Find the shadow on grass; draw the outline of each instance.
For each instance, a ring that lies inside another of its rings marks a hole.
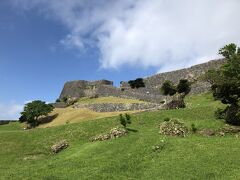
[[[59,114],[57,113],[51,116],[43,117],[39,119],[39,124],[43,124],[51,122],[56,118],[57,118]]]
[[[138,130],[127,128],[127,130],[131,132],[136,132],[134,133],[138,132]]]

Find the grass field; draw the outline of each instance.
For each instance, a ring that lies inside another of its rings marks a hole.
[[[118,126],[118,117],[112,117],[86,121],[74,124],[70,124],[48,128],[39,128],[27,131],[23,131],[21,125],[17,123],[0,126],[0,179],[92,179],[114,179],[118,180],[135,179],[202,179],[239,179],[240,175],[240,158],[239,154],[240,144],[240,139],[232,135],[221,137],[216,136],[212,137],[206,137],[196,134],[189,135],[185,138],[175,137],[167,137],[160,135],[158,125],[167,117],[172,117],[181,119],[189,128],[193,122],[199,130],[206,128],[218,129],[224,126],[224,122],[215,119],[214,114],[215,109],[223,105],[213,100],[209,94],[205,95],[199,95],[187,98],[187,108],[178,110],[170,110],[154,112],[148,112],[132,115],[132,124],[128,127],[133,130],[127,136],[112,140],[100,142],[90,142],[89,139],[98,134],[107,132],[112,128]],[[70,143],[70,147],[56,155],[52,155],[49,149],[52,144],[65,138]],[[152,151],[152,146],[160,144],[163,148],[158,151]]]

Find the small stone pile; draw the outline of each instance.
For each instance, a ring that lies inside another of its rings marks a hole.
[[[127,134],[127,130],[125,128],[121,128],[117,127],[118,128],[114,128],[110,130],[110,132],[111,140],[113,138],[117,138],[123,136]]]
[[[65,140],[63,140],[57,143],[52,146],[51,147],[52,154],[53,153],[55,154],[58,153],[63,150],[67,148],[69,145],[67,141]]]
[[[116,127],[118,128],[114,128],[110,130],[110,133],[105,134],[101,134],[93,138],[92,141],[102,141],[110,139],[118,138],[122,136],[127,135],[127,133],[128,133],[126,129],[124,128]]]
[[[166,121],[160,124],[160,131],[159,133],[164,135],[173,136],[179,136],[184,137],[186,136],[188,132],[188,128],[184,125],[185,124],[181,122],[177,119],[172,119],[168,121]]]
[[[107,140],[111,138],[110,134],[101,134],[97,136],[93,138],[92,137],[92,141],[103,141]]]

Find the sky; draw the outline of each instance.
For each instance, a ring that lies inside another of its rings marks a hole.
[[[92,80],[105,79],[112,80],[117,87],[120,81],[149,76],[158,73],[178,69],[205,62],[219,57],[218,49],[229,43],[240,44],[240,15],[239,11],[240,5],[239,0],[151,0],[0,0],[0,119],[18,119],[19,115],[23,108],[25,103],[38,99],[48,102],[54,102],[58,97],[65,82],[72,80]]]

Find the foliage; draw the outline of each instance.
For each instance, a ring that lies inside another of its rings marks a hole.
[[[145,87],[145,84],[142,78],[136,78],[138,79],[128,81],[129,84],[132,89],[137,88],[137,89],[141,87]]]
[[[190,82],[186,79],[181,79],[178,84],[176,88],[173,83],[174,82],[168,81],[170,80],[166,80],[163,84],[161,88],[161,91],[163,95],[169,95],[171,96],[177,93],[184,93],[182,94],[186,95],[190,92],[191,88],[191,86]]]
[[[226,109],[218,108],[217,109],[215,112],[215,117],[218,119],[225,119],[226,111]]]
[[[193,133],[196,133],[197,131],[196,125],[193,123],[191,125],[191,129]]]
[[[168,122],[169,120],[170,122],[170,118],[168,117],[163,119],[165,120],[164,121]]]
[[[121,125],[125,128],[126,128],[127,124],[131,124],[131,116],[130,115],[126,113],[125,116],[125,118],[121,113],[119,116],[119,120]]]
[[[220,100],[223,104],[227,104],[229,106],[224,110],[226,110],[226,114],[225,118],[226,122],[232,124],[236,125],[240,125],[240,116],[239,118],[238,114],[240,111],[240,49],[234,44],[229,44],[220,49],[219,52],[220,55],[224,56],[227,61],[219,70],[212,70],[207,72],[205,78],[206,79],[212,84],[212,89],[213,95],[216,100]]]
[[[189,81],[186,79],[181,79],[179,82],[178,86],[177,84],[177,92],[180,93],[184,93],[185,95],[189,93],[191,89],[191,85]]]
[[[56,104],[57,102],[61,102],[61,101],[58,97],[58,99],[56,99]]]
[[[131,116],[129,114],[125,113],[126,120],[127,124],[131,124]]]
[[[18,119],[22,122],[26,121],[28,123],[34,126],[38,125],[38,118],[41,116],[46,116],[55,108],[50,104],[46,104],[45,102],[38,100],[36,100],[26,104],[22,113],[21,111],[21,117]]]
[[[163,83],[163,84],[161,88],[161,91],[163,95],[170,95],[171,96],[175,94],[176,92],[176,88],[171,81],[167,80]]]
[[[63,97],[62,100],[64,103],[67,103],[68,99],[68,97]]]

